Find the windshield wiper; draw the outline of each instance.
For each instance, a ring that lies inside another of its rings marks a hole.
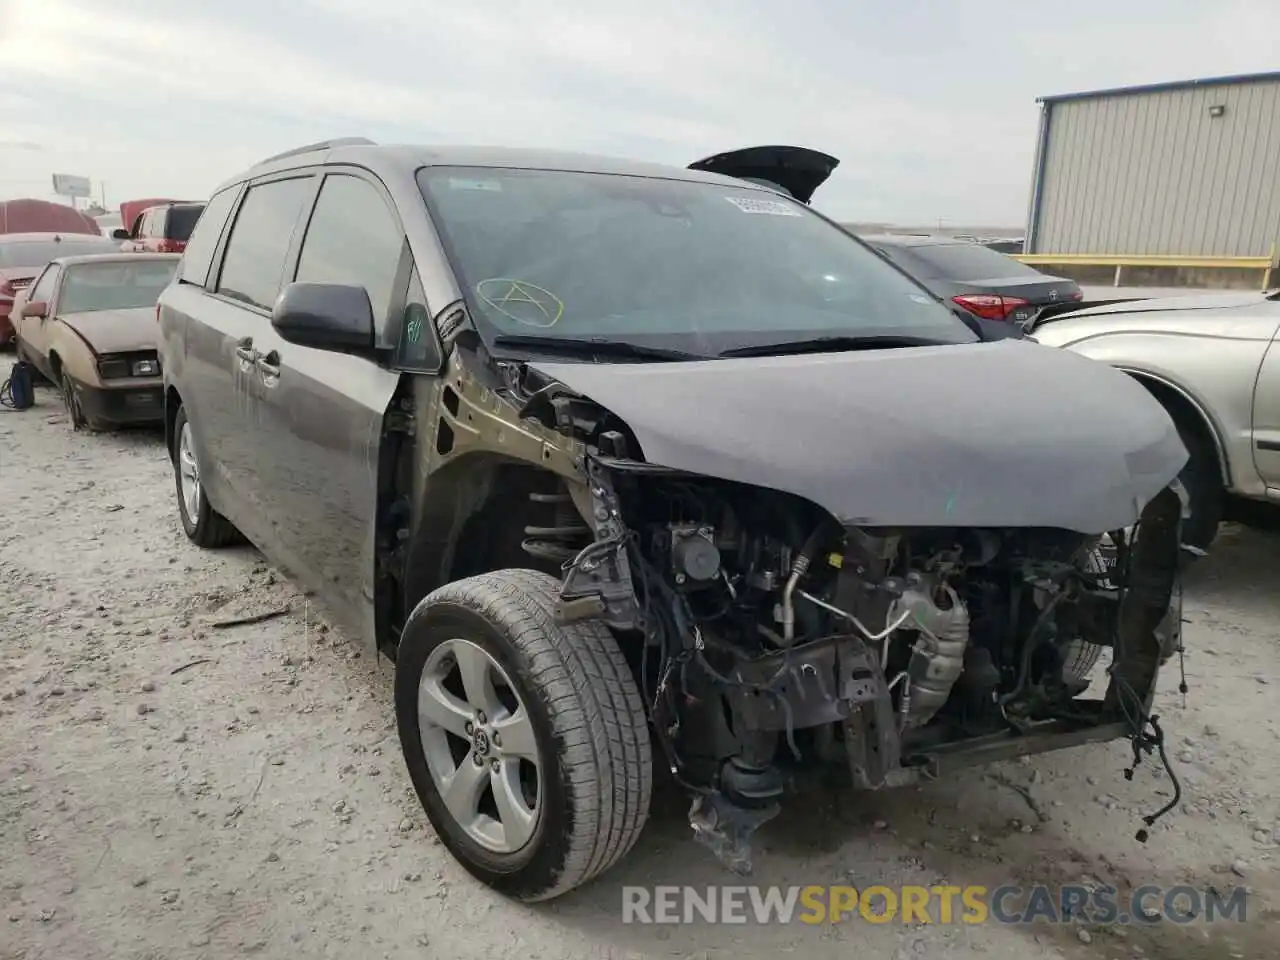
[[[510,334],[499,334],[494,337],[494,345],[533,349],[552,353],[649,360],[684,361],[707,360],[707,356],[665,347],[651,346],[604,338],[587,338]]]
[[[733,348],[720,352],[719,357],[746,357],[848,351],[854,350],[924,346],[951,345],[952,341],[941,340],[925,337],[894,335],[830,335],[804,339],[757,344]]]

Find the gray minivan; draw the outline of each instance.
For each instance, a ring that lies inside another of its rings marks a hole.
[[[692,835],[734,872],[750,871],[752,832],[780,812],[782,799],[835,772],[863,791],[927,781],[959,767],[1096,741],[1129,739],[1138,753],[1156,749],[1149,716],[1158,671],[1179,642],[1160,631],[1177,604],[1181,496],[1175,479],[1187,456],[1167,413],[1140,385],[1104,364],[1020,340],[995,339],[977,318],[959,315],[831,221],[775,189],[706,171],[543,151],[387,146],[352,140],[310,145],[269,159],[223,184],[209,200],[158,311],[166,422],[179,518],[190,541],[209,548],[246,538],[314,592],[345,627],[394,661],[396,720],[409,777],[439,838],[473,875],[511,897],[544,901],[602,874],[634,845],[647,818],[656,762],[689,794]],[[1121,566],[1101,572],[1108,537],[1118,538]],[[1105,646],[1113,649],[1110,674],[1093,671]]]

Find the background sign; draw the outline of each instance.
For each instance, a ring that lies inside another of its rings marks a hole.
[[[56,195],[75,198],[91,196],[91,187],[89,178],[75,175],[52,174],[53,190]]]

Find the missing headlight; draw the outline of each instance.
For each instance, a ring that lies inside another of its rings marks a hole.
[[[130,368],[128,360],[118,359],[106,359],[99,362],[98,367],[99,373],[103,379],[116,379],[130,376]]]

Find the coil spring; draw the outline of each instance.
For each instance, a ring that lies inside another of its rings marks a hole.
[[[554,526],[525,526],[524,531],[526,538],[522,543],[522,549],[532,556],[562,564],[573,560],[590,539],[591,530],[582,520],[569,494],[565,492],[553,493],[530,493],[529,498],[534,503],[555,505]]]

